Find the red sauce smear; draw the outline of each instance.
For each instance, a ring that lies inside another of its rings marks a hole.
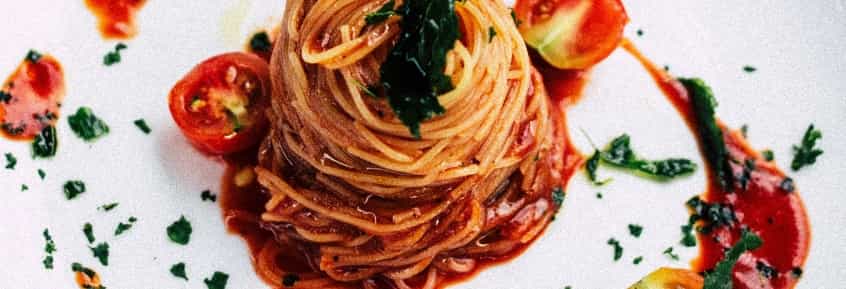
[[[83,272],[75,272],[75,280],[80,289],[101,288],[106,288],[102,286],[100,277],[98,273],[92,271],[94,275],[90,276]],[[88,267],[87,269],[91,270]]]
[[[745,191],[727,192],[720,186],[716,177],[709,173],[707,190],[702,197],[706,202],[733,206],[738,225],[730,227],[721,226],[708,233],[698,233],[700,248],[700,255],[693,263],[693,269],[700,272],[710,270],[723,259],[726,248],[731,248],[741,237],[741,227],[745,227],[760,236],[764,243],[761,247],[743,255],[733,270],[733,283],[735,289],[784,289],[793,288],[798,281],[801,269],[808,255],[811,235],[809,219],[798,192],[783,189],[781,185],[787,176],[773,163],[765,161],[757,151],[752,148],[740,132],[731,130],[718,121],[724,135],[724,140],[732,159],[741,160],[741,164],[730,162],[733,172],[737,175],[743,172],[743,160],[754,160],[756,169],[751,172],[751,178]],[[647,59],[629,42],[625,40],[623,47],[641,62],[670,101],[681,114],[691,129],[695,131],[695,121],[686,89],[674,78]],[[759,272],[759,268],[769,267],[775,269],[775,274],[768,277]]]
[[[31,51],[29,55],[7,79],[0,88],[0,134],[10,139],[17,140],[31,140],[46,127],[54,125],[58,118],[60,106],[65,94],[65,86],[63,70],[59,62],[50,55],[38,55]]]
[[[255,183],[245,187],[238,187],[232,181],[235,174],[244,167],[254,166],[257,162],[255,151],[225,157],[227,168],[223,177],[220,204],[223,214],[224,222],[229,232],[240,236],[246,243],[250,249],[254,262],[266,241],[273,237],[270,232],[261,228],[257,218],[263,212],[267,197]],[[584,158],[570,141],[566,120],[566,107],[579,99],[588,77],[588,71],[565,71],[538,67],[544,77],[553,81],[543,81],[549,88],[554,128],[555,145],[553,154],[562,158],[558,169],[565,187],[572,176],[582,165]],[[538,234],[535,240],[522,244],[505,255],[488,257],[476,260],[476,265],[472,271],[460,274],[439,275],[437,288],[444,288],[453,284],[468,280],[486,268],[508,262],[520,255],[542,234]],[[301,256],[284,256],[284,262],[276,262],[285,266],[286,271],[307,273],[311,270]],[[425,273],[405,281],[413,288],[420,288],[425,280]],[[378,288],[393,288],[393,285],[377,283]],[[282,248],[281,252],[294,250],[290,248]]]
[[[98,28],[103,38],[108,39],[129,39],[135,36],[138,32],[135,22],[135,16],[147,0],[84,0],[89,9],[97,18],[98,24]]]

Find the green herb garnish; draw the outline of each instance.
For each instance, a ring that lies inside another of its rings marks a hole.
[[[12,95],[4,91],[0,91],[0,102],[2,102],[8,104],[11,100],[12,99]]]
[[[679,259],[679,255],[674,253],[674,249],[673,247],[669,247],[661,253],[667,256],[671,259],[675,261],[678,261]]]
[[[497,34],[496,29],[492,26],[490,27],[489,28],[488,33],[489,39],[489,43],[493,41],[493,39]]]
[[[122,59],[120,52],[120,51],[125,49],[128,48],[126,44],[122,43],[118,43],[113,50],[109,52],[104,56],[103,60],[103,64],[107,66],[110,66],[120,62]]]
[[[793,171],[797,171],[806,166],[814,164],[819,156],[823,154],[822,150],[816,147],[817,141],[822,138],[822,134],[820,130],[816,129],[812,123],[806,131],[802,139],[801,144],[793,146],[794,158],[791,164],[791,168]]]
[[[186,273],[185,268],[185,263],[181,262],[171,266],[170,271],[170,273],[174,276],[178,278],[181,278],[187,281],[189,280]]]
[[[395,2],[394,0],[391,0],[384,5],[378,10],[365,16],[365,23],[368,25],[372,25],[380,23],[386,20],[391,16],[396,14],[394,10]]]
[[[190,240],[190,236],[192,232],[192,228],[191,225],[185,217],[181,216],[179,220],[175,222],[171,225],[167,227],[167,234],[170,239],[175,243],[183,245],[187,245]]]
[[[517,18],[516,13],[513,9],[511,9],[510,14],[515,25],[519,27],[522,23],[522,21],[521,20]]]
[[[109,203],[111,204],[100,205],[102,206],[98,207],[98,210],[101,210],[105,212],[108,212],[112,210],[118,206],[120,204],[118,203]]]
[[[94,257],[98,259],[100,263],[104,266],[108,266],[109,250],[109,245],[106,243],[101,243],[94,247],[90,247]]]
[[[127,222],[127,223],[120,222],[117,226],[115,232],[114,231],[115,236],[121,235],[123,233],[132,228],[132,227],[137,220],[137,218],[135,217],[130,217]]]
[[[251,51],[256,52],[270,52],[272,48],[272,44],[270,40],[269,36],[266,31],[261,31],[254,34],[251,38],[249,43]]]
[[[149,134],[151,131],[150,127],[149,127],[144,119],[138,119],[133,122],[135,126],[145,134]]]
[[[726,252],[723,260],[719,262],[711,273],[706,273],[705,276],[703,289],[732,289],[732,269],[740,257],[744,252],[756,249],[762,245],[762,240],[756,235],[748,230],[744,230],[741,238],[731,249]]]
[[[37,172],[38,175],[41,180],[44,180],[46,176],[46,172],[41,169],[38,169]]]
[[[630,147],[630,138],[627,134],[623,134],[612,141],[601,154],[601,158],[603,162],[611,165],[629,170],[642,175],[654,178],[658,180],[668,180],[677,177],[687,175],[695,171],[697,165],[690,160],[684,159],[674,158],[656,161],[650,161],[638,158]]]
[[[90,108],[86,107],[80,107],[75,114],[68,117],[68,123],[76,135],[86,141],[90,141],[109,133],[109,127],[100,119],[96,116]]]
[[[689,219],[690,225],[701,219],[706,225],[700,229],[704,232],[709,232],[716,227],[721,226],[733,226],[737,220],[734,211],[730,205],[725,205],[717,203],[708,203],[695,196],[685,203],[693,213]]]
[[[686,247],[695,247],[697,242],[696,239],[695,235],[693,233],[693,225],[689,224],[685,225],[681,225],[681,231],[683,236],[680,242],[680,244]]]
[[[596,193],[596,198],[599,199],[603,199],[603,194],[601,192],[597,192],[599,193]]]
[[[633,259],[633,264],[636,265],[640,264],[643,260],[643,256],[639,256]]]
[[[752,73],[758,70],[756,69],[758,68],[751,66],[747,65],[743,67],[743,71],[748,73]]]
[[[786,193],[790,193],[794,191],[795,187],[793,179],[789,177],[785,177],[779,185],[780,189]]]
[[[42,261],[43,264],[46,270],[51,270],[54,268],[54,262],[53,253],[57,251],[55,243],[50,234],[48,229],[45,228],[42,234],[45,240],[45,245],[44,250],[46,255]]]
[[[773,151],[768,149],[761,152],[762,156],[763,157],[765,161],[770,162],[774,160],[774,155]]]
[[[453,89],[451,78],[443,73],[446,62],[446,55],[454,46],[460,35],[454,0],[433,0],[429,1],[405,1],[396,12],[402,17],[401,25],[402,31],[395,45],[380,68],[381,82],[394,113],[408,128],[411,135],[416,138],[420,138],[420,123],[437,115],[443,114],[445,110],[438,101],[437,96]]]
[[[202,190],[201,197],[202,201],[205,201],[216,202],[217,197],[216,195],[211,193],[210,190],[204,190],[203,192]]]
[[[761,261],[757,261],[756,264],[756,269],[762,277],[767,279],[771,279],[777,276],[778,275],[778,271],[773,267]]]
[[[585,168],[587,175],[589,179],[593,184],[597,186],[601,186],[607,184],[612,180],[610,178],[603,180],[599,181],[596,172],[599,166],[601,159],[601,153],[599,150],[595,150],[594,154],[589,158],[587,160],[585,164]]]
[[[58,143],[56,130],[54,126],[47,126],[37,135],[36,135],[32,144],[32,150],[34,158],[49,158],[55,156],[57,149]]]
[[[641,236],[643,229],[643,227],[639,225],[635,224],[629,224],[628,227],[629,233],[633,236],[637,238]]]
[[[623,253],[623,248],[617,240],[613,238],[612,238],[607,241],[607,244],[612,246],[614,250],[614,261],[617,261],[622,257]]]
[[[204,283],[205,283],[208,289],[225,289],[229,277],[227,274],[217,271],[219,272],[214,272],[213,276],[209,280],[208,278],[204,279]]]
[[[93,227],[91,223],[85,223],[83,227],[83,232],[89,244],[94,242],[96,240],[94,235],[93,232]]]
[[[566,196],[566,194],[562,188],[560,187],[555,187],[552,191],[552,200],[556,208],[560,208],[562,205]]]
[[[695,119],[695,124],[698,137],[707,162],[714,176],[717,178],[720,185],[726,191],[730,190],[733,186],[734,181],[729,161],[728,151],[723,138],[723,133],[716,121],[715,114],[715,110],[717,103],[710,88],[705,84],[703,80],[694,78],[689,79],[681,78],[679,80],[686,89],[689,95]]]
[[[29,189],[29,188],[26,184],[22,184],[21,187],[21,192],[28,191]]]
[[[642,36],[644,35],[644,31],[642,29],[638,29],[636,32],[637,36],[641,37]]]
[[[366,86],[360,82],[356,80],[353,80],[354,84],[363,92],[367,95],[375,98],[379,96],[375,93],[373,88],[371,87]]]
[[[72,180],[66,182],[63,187],[63,191],[65,196],[67,200],[71,200],[76,198],[79,195],[85,192],[86,188],[85,184],[81,181],[77,180]]]
[[[75,262],[71,264],[71,269],[73,272],[77,272],[85,274],[89,279],[93,279],[96,275],[96,272],[91,269],[84,266],[79,263]]]
[[[5,153],[6,163],[7,161],[5,168],[10,170],[14,170],[17,163],[17,158],[11,153]]]
[[[296,274],[289,273],[284,276],[282,280],[282,283],[284,287],[293,287],[297,281],[298,282],[301,278]]]
[[[26,60],[32,63],[37,63],[42,58],[42,54],[35,50],[29,50],[26,56],[25,55],[25,60]]]

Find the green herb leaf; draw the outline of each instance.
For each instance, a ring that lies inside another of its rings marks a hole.
[[[748,73],[752,73],[758,70],[756,69],[758,68],[751,66],[747,65],[743,67],[743,71]]]
[[[45,258],[42,260],[43,266],[44,264],[45,269],[49,270],[53,269],[54,260],[53,257],[53,253],[57,251],[55,243],[50,234],[48,229],[45,228],[42,233],[45,240],[45,245],[44,250],[46,254]]]
[[[794,158],[791,164],[791,168],[793,171],[797,171],[806,166],[814,164],[819,156],[823,154],[822,150],[816,147],[817,141],[822,138],[822,134],[820,130],[816,129],[812,123],[806,131],[802,139],[801,144],[793,146]]]
[[[80,107],[75,114],[68,117],[68,121],[72,130],[73,130],[76,135],[86,141],[91,141],[104,135],[109,133],[109,127],[100,119],[96,116],[90,108],[86,107]]]
[[[673,252],[674,250],[674,248],[673,247],[669,247],[661,253],[667,256],[671,259],[675,261],[678,261],[679,259],[679,255],[678,255]]]
[[[566,194],[562,188],[560,187],[555,187],[552,191],[552,200],[556,208],[560,208],[565,200]]]
[[[644,31],[642,29],[638,29],[636,32],[637,36],[641,37],[642,36],[644,35]]]
[[[726,191],[730,190],[733,186],[734,181],[729,161],[728,151],[725,144],[722,130],[716,122],[715,111],[717,104],[712,91],[703,80],[694,78],[689,79],[681,78],[679,80],[686,89],[689,95],[695,119],[695,123],[699,140],[707,162],[714,176],[717,178],[720,185]]]
[[[105,212],[108,212],[112,210],[118,206],[120,204],[118,203],[109,203],[111,204],[100,205],[102,206],[98,207],[98,210],[101,210]]]
[[[596,198],[599,199],[603,199],[603,194],[601,192],[597,192],[599,193],[596,193]]]
[[[612,141],[601,154],[601,158],[603,162],[617,167],[626,169],[633,172],[662,181],[689,174],[695,171],[697,165],[690,160],[674,158],[656,161],[649,161],[638,158],[630,147],[630,138],[627,134],[623,134]]]
[[[521,20],[517,18],[516,13],[513,9],[511,9],[510,14],[515,25],[519,27],[522,23],[522,21]]]
[[[38,62],[42,57],[42,54],[35,50],[29,50],[25,58],[25,60],[30,61],[28,62],[34,63]]]
[[[91,269],[84,266],[79,263],[75,262],[71,264],[71,269],[73,272],[77,272],[85,274],[88,278],[92,278],[92,279],[96,276],[96,272]]]
[[[0,102],[6,103],[7,104],[11,101],[12,97],[12,95],[4,91],[0,90]]]
[[[270,40],[269,36],[266,31],[261,31],[256,33],[251,37],[250,42],[250,47],[251,51],[256,52],[270,52],[272,48],[272,44]]]
[[[640,264],[643,260],[643,256],[639,256],[633,259],[633,264],[636,265]]]
[[[204,190],[203,192],[202,190],[201,197],[202,201],[205,201],[216,202],[217,198],[217,196],[216,195],[211,193],[210,190]]]
[[[133,122],[135,126],[145,134],[149,134],[151,131],[150,127],[149,127],[144,119],[138,119]]]
[[[356,86],[362,91],[366,94],[371,97],[378,97],[378,95],[374,92],[372,88],[366,86],[360,82],[356,80],[353,80]]]
[[[300,280],[300,277],[296,274],[289,273],[284,276],[282,280],[282,285],[287,288],[292,287]]]
[[[83,232],[89,244],[94,242],[96,240],[94,235],[93,232],[93,227],[91,223],[85,223],[83,227]]]
[[[492,26],[490,27],[489,28],[488,34],[489,38],[489,43],[493,41],[493,39],[497,34],[496,29]]]
[[[37,173],[41,180],[44,180],[46,176],[46,172],[41,169],[39,169],[38,168]]]
[[[47,126],[37,135],[36,135],[32,144],[32,150],[34,158],[49,158],[55,156],[57,149],[58,143],[56,130],[54,126]]]
[[[7,163],[5,167],[5,168],[10,170],[14,170],[17,163],[17,159],[13,154],[9,153],[5,153],[5,156]]]
[[[95,258],[97,258],[102,265],[104,266],[108,266],[109,250],[109,245],[106,243],[101,243],[94,247],[90,247],[91,250]]]
[[[643,227],[639,225],[635,224],[629,224],[628,227],[629,233],[633,236],[637,238],[641,236],[643,229]]]
[[[693,225],[687,224],[689,225],[682,225],[681,227],[681,231],[683,236],[680,242],[680,244],[686,247],[695,247],[697,242],[696,239],[695,235],[693,233]]]
[[[704,281],[703,289],[732,289],[732,269],[740,257],[744,252],[756,249],[762,245],[762,240],[758,236],[751,232],[744,230],[741,238],[731,249],[726,252],[723,260],[719,262],[711,273],[706,273]]]
[[[768,149],[761,152],[762,156],[766,162],[767,161],[770,162],[774,160],[774,155],[773,151]]]
[[[737,221],[734,211],[730,205],[724,205],[717,203],[708,203],[695,196],[685,203],[693,212],[689,220],[691,227],[697,220],[701,220],[706,224],[700,229],[704,232],[709,232],[715,228],[721,226],[729,227],[734,225]]]
[[[380,68],[381,82],[394,113],[409,129],[411,135],[416,138],[420,138],[420,123],[437,115],[443,114],[445,110],[438,101],[437,96],[453,89],[451,78],[443,73],[448,51],[452,50],[460,35],[458,20],[454,5],[454,0],[433,0],[429,1],[404,1],[396,13],[403,17],[401,23],[402,33]]]
[[[185,264],[182,262],[175,264],[170,268],[170,273],[174,276],[178,278],[181,278],[187,281],[189,280],[186,273],[185,268]]]
[[[103,60],[103,64],[107,66],[111,66],[115,64],[120,62],[122,59],[120,52],[120,51],[125,49],[128,47],[123,43],[118,43],[115,47],[113,51],[108,52],[104,57]]]
[[[384,5],[378,10],[365,16],[365,21],[367,25],[372,25],[380,23],[386,20],[391,16],[396,14],[394,10],[395,2],[394,0],[391,0]]]
[[[795,187],[793,179],[789,177],[785,177],[779,185],[780,189],[786,193],[790,193],[794,191]]]
[[[120,222],[117,226],[114,234],[116,236],[120,235],[128,230],[132,228],[133,224],[137,221],[137,217],[130,217],[127,222],[127,223]]]
[[[178,244],[187,245],[190,240],[190,236],[192,232],[192,226],[184,216],[181,216],[179,220],[175,222],[171,225],[167,227],[167,233],[170,240]]]
[[[619,242],[616,239],[612,238],[608,240],[607,244],[612,246],[614,250],[614,261],[617,261],[622,257],[623,253],[623,249]]]
[[[47,255],[43,258],[42,263],[46,270],[52,270],[54,267],[54,259],[52,255]]]
[[[610,182],[612,179],[609,178],[601,181],[597,180],[597,176],[596,172],[599,166],[601,159],[601,153],[599,150],[595,150],[594,154],[587,160],[585,164],[585,168],[587,175],[589,179],[594,185],[598,186],[602,186]]]
[[[227,274],[217,271],[219,272],[214,272],[213,276],[209,280],[208,278],[204,279],[204,283],[205,283],[208,289],[225,289],[228,281],[229,276]]]
[[[78,180],[72,180],[66,182],[63,187],[63,191],[65,196],[67,200],[71,200],[75,198],[86,191],[86,186],[82,181]]]
[[[21,187],[21,192],[28,191],[29,189],[29,188],[26,184],[22,184]]]

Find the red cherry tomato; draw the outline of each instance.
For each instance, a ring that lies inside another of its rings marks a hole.
[[[267,62],[254,55],[237,52],[212,57],[199,64],[174,86],[169,95],[169,107],[173,118],[185,136],[199,149],[205,152],[218,155],[232,153],[250,148],[263,138],[268,127],[268,122],[263,112],[269,105],[271,87]]]
[[[563,69],[585,69],[597,63],[607,57],[620,43],[623,31],[628,19],[625,9],[620,0],[518,0],[515,7],[516,17],[520,23],[519,28],[527,44],[537,50],[538,54],[553,66]]]

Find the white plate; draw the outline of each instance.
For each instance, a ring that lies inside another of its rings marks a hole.
[[[279,21],[284,3],[274,0],[149,1],[138,16],[140,34],[129,42],[120,65],[103,67],[102,56],[116,44],[102,40],[83,1],[30,0],[5,2],[0,20],[0,73],[11,73],[30,47],[55,55],[65,66],[68,92],[58,127],[60,150],[53,160],[31,160],[28,144],[0,140],[0,153],[11,152],[19,158],[16,170],[0,170],[0,270],[0,288],[74,288],[70,262],[82,262],[100,272],[108,288],[204,288],[202,280],[218,270],[230,274],[229,288],[266,288],[254,275],[246,249],[239,237],[225,233],[217,204],[200,201],[200,192],[208,188],[217,193],[223,165],[194,151],[181,136],[166,108],[166,94],[174,83],[196,63],[217,53],[240,49],[251,33]],[[824,154],[814,166],[792,174],[801,189],[811,220],[813,232],[811,251],[799,288],[843,288],[846,277],[844,221],[846,197],[841,186],[846,160],[846,93],[846,58],[842,54],[846,45],[846,4],[841,0],[799,1],[627,1],[631,21],[627,35],[658,64],[668,64],[675,75],[703,77],[714,89],[720,104],[718,115],[731,126],[750,125],[749,137],[755,148],[773,148],[778,164],[785,168],[791,157],[790,148],[813,121],[823,132]],[[598,188],[589,186],[581,173],[573,179],[563,211],[541,239],[515,261],[489,270],[453,288],[519,289],[592,288],[623,288],[660,265],[684,266],[697,252],[681,249],[682,262],[671,262],[660,253],[679,240],[679,227],[688,217],[682,202],[703,190],[704,176],[701,168],[694,176],[667,184],[657,184],[603,169],[601,175],[614,177],[615,182],[601,189],[605,198],[595,199]],[[619,50],[596,69],[583,101],[569,111],[571,133],[581,148],[590,148],[578,129],[582,128],[601,144],[624,132],[631,134],[636,150],[644,156],[692,158],[702,165],[692,135],[646,74],[630,56]],[[89,106],[113,128],[111,134],[93,143],[86,143],[72,135],[65,117],[81,106]],[[80,230],[85,222],[92,222],[98,241],[108,241],[112,248],[109,267],[98,266]],[[195,228],[189,246],[178,246],[168,240],[164,228],[184,214]],[[43,228],[50,228],[59,251],[55,253],[56,270],[43,269]],[[89,191],[75,201],[64,201],[61,186],[68,179],[82,179]],[[116,223],[136,215],[140,221],[125,235],[112,237]],[[613,263],[611,249],[605,242],[612,236],[620,240],[625,249],[622,261]],[[176,262],[186,262],[189,281],[173,278],[167,270]],[[631,222],[645,225],[641,239],[629,237],[625,226]],[[133,126],[132,121],[144,117],[154,131],[146,136]],[[119,208],[107,214],[96,210],[97,205],[120,201]],[[47,179],[41,182],[36,173],[37,167],[47,171]],[[743,65],[753,65],[759,70],[751,74],[742,72]],[[636,256],[644,256],[644,262],[636,266],[630,261]],[[28,184],[30,191],[20,192],[20,184]],[[644,31],[642,38],[635,35],[637,28]]]

